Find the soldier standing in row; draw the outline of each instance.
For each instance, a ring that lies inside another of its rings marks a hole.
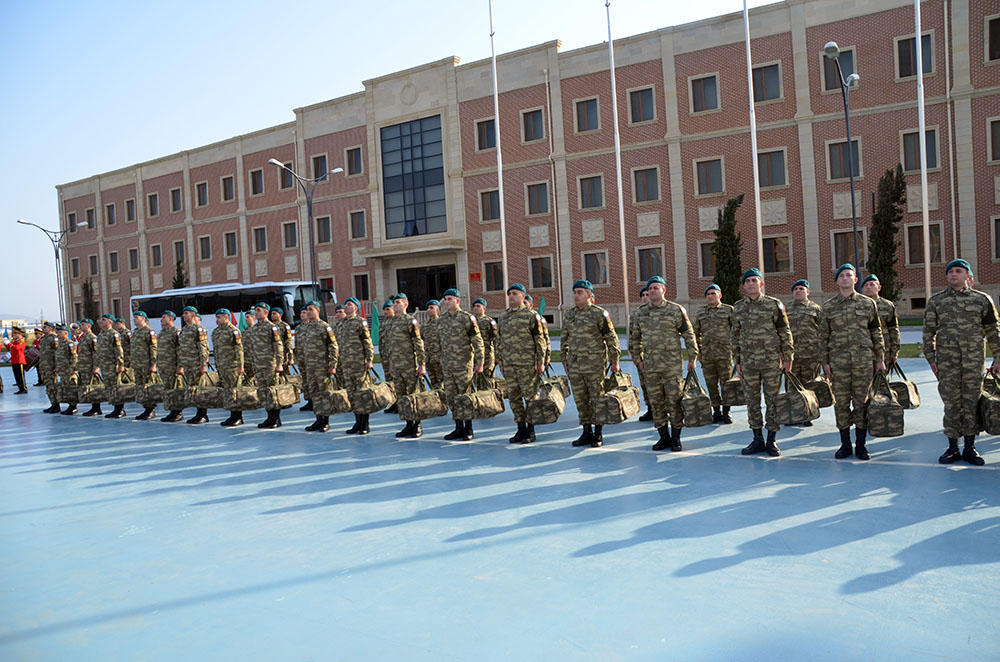
[[[125,361],[125,368],[131,377],[131,346],[132,334],[126,322],[123,318],[115,318],[113,326],[114,330],[119,334],[121,340]]]
[[[882,286],[876,274],[870,274],[862,280],[862,293],[875,301],[877,306],[885,345],[885,363],[888,369],[897,361],[901,343],[898,318],[895,304],[891,301],[880,296]]]
[[[382,310],[382,318],[379,330],[378,347],[385,381],[391,383],[394,381],[391,364],[391,343],[389,340],[389,332],[392,326],[392,321],[394,316],[393,303],[393,298],[389,298],[383,305]],[[382,412],[388,414],[398,413],[398,408],[395,402]]]
[[[496,320],[487,314],[487,301],[483,298],[477,298],[473,303],[472,312],[479,326],[484,345],[484,355],[483,374],[491,377],[494,371],[496,350],[497,326]]]
[[[837,460],[849,457],[853,454],[860,460],[870,460],[870,454],[866,447],[868,394],[873,377],[873,369],[884,372],[884,343],[877,307],[874,301],[856,291],[857,275],[852,264],[843,264],[836,270],[835,280],[840,293],[823,303],[820,333],[820,345],[825,373],[832,383],[836,423],[840,435],[841,447],[834,453]],[[855,447],[852,452],[850,429],[853,422],[855,429]]]
[[[251,332],[256,325],[257,320],[253,307],[243,315],[246,327],[242,332],[243,336],[244,360],[244,368],[246,379],[255,379],[254,366],[253,362],[251,358],[253,354],[253,338]]]
[[[39,380],[45,387],[47,396],[50,402],[50,406],[42,412],[51,414],[60,413],[60,409],[55,359],[56,339],[53,324],[45,320],[42,326],[43,336],[39,344],[39,358],[37,366]]]
[[[279,328],[267,320],[271,308],[267,303],[259,302],[254,309],[256,324],[248,333],[252,340],[252,361],[257,384],[259,388],[270,388],[276,384],[277,375],[283,372],[284,349]],[[265,429],[273,429],[281,427],[280,408],[274,408],[267,411],[267,417],[264,422],[258,424],[258,428]]]
[[[294,360],[302,376],[302,386],[303,396],[306,401],[299,409],[299,411],[313,411],[312,392],[310,385],[313,381],[310,372],[309,357],[302,348],[309,342],[309,336],[320,319],[318,306],[314,317],[309,309],[309,303],[300,310],[300,322],[295,331],[296,345],[293,349]]]
[[[971,288],[968,282],[971,277],[971,266],[966,260],[958,259],[950,261],[946,268],[947,288],[931,297],[925,310],[923,330],[923,353],[939,382],[938,390],[944,406],[943,428],[950,446],[939,458],[940,463],[949,464],[961,459],[975,466],[981,466],[986,463],[975,448],[975,438],[980,429],[978,424],[977,413],[985,362],[984,340],[988,341],[993,358],[990,369],[994,375],[1000,373],[1000,329],[996,307],[988,294]],[[958,439],[964,436],[964,448],[960,454],[958,447]]]
[[[780,456],[780,451],[776,444],[776,433],[780,428],[774,408],[774,400],[780,389],[782,371],[790,370],[793,359],[793,342],[784,305],[779,299],[763,294],[764,280],[759,268],[750,268],[741,277],[744,296],[734,307],[732,339],[735,367],[742,381],[747,407],[749,425],[753,432],[753,439],[740,453],[747,455],[764,452],[773,457]],[[766,408],[766,418],[762,415],[760,403],[762,389]],[[766,426],[768,432],[766,444],[761,429]]]
[[[218,375],[218,388],[233,389],[237,387],[244,374],[244,351],[241,331],[231,323],[231,311],[226,308],[221,308],[216,311],[216,327],[213,331],[211,339],[216,368]],[[219,424],[224,427],[234,427],[243,425],[242,411],[231,409],[229,418]]]
[[[358,314],[361,305],[358,299],[351,297],[344,302],[346,316],[339,326],[339,357],[338,374],[341,384],[351,393],[367,387],[369,383],[368,374],[372,367],[374,355],[374,350],[367,322]],[[355,424],[344,432],[347,434],[369,434],[368,414],[355,414]],[[319,309],[316,304],[317,315]]]
[[[294,349],[294,339],[296,334],[288,323],[283,320],[283,309],[279,307],[273,307],[270,311],[268,317],[271,323],[279,329],[284,351],[283,363],[287,376],[291,365],[295,364]]]
[[[734,307],[721,302],[722,295],[721,288],[713,282],[704,292],[707,305],[698,310],[694,324],[694,330],[705,380],[713,410],[713,423],[731,424],[730,407],[722,403],[721,386],[731,377],[733,362],[731,340]]]
[[[792,289],[793,301],[786,311],[790,326],[795,349],[795,361],[791,371],[803,384],[814,379],[823,360],[820,344],[820,329],[823,317],[823,307],[809,299],[811,285],[808,280],[800,279],[795,282]],[[805,421],[801,425],[808,427],[812,426],[812,421]]]
[[[461,309],[461,292],[454,287],[446,290],[442,299],[445,311],[440,320],[440,340],[442,347],[449,350],[442,353],[442,359],[444,375],[444,390],[448,406],[452,410],[456,429],[444,436],[444,440],[472,440],[474,436],[471,419],[460,419],[455,409],[455,401],[457,396],[466,392],[474,374],[483,374],[484,347],[479,325],[473,315]]]
[[[179,349],[179,333],[175,324],[176,314],[171,310],[165,310],[160,318],[161,330],[158,336],[157,359],[158,372],[163,380],[167,389],[172,389],[177,376]],[[160,422],[173,422],[181,420],[182,410],[171,410]]]
[[[439,331],[440,303],[437,299],[430,299],[426,305],[428,320],[421,328],[427,359],[427,370],[430,381],[433,388],[440,388],[443,383],[443,371],[441,355],[440,335]]]
[[[89,318],[85,318],[80,322],[81,334],[77,347],[77,369],[81,386],[89,383],[97,365],[96,360],[97,338],[93,331],[94,322]],[[84,412],[83,416],[88,417],[102,414],[100,403],[93,403],[88,411]]]
[[[683,386],[683,359],[680,341],[682,337],[689,355],[688,370],[692,372],[696,370],[696,361],[699,355],[699,342],[685,310],[682,306],[665,298],[666,291],[665,280],[660,276],[652,276],[647,283],[649,303],[636,314],[634,336],[636,352],[642,357],[637,364],[638,371],[646,376],[654,425],[659,433],[659,439],[651,450],[658,451],[669,449],[674,452],[683,450],[680,438],[683,425],[683,410],[680,403]]]
[[[60,389],[63,401],[67,403],[67,408],[60,413],[64,415],[72,415],[76,413],[78,400],[77,389],[79,383],[78,374],[78,344],[69,337],[69,328],[61,324],[57,329],[57,339],[55,351],[56,372],[62,385]]]
[[[298,336],[302,350],[300,354],[305,356],[310,368],[307,374],[303,373],[303,388],[307,388],[309,393],[314,394],[323,389],[323,383],[326,378],[336,375],[339,358],[339,346],[334,327],[320,319],[320,307],[317,302],[311,302],[308,306],[310,331],[303,337]],[[329,416],[321,416],[317,414],[314,422],[305,428],[306,431],[325,432],[329,430]]]
[[[630,316],[628,335],[628,344],[629,350],[633,363],[637,366],[642,360],[642,356],[637,355],[635,335],[638,312],[648,306],[649,297],[648,290],[648,286],[644,285],[639,292],[639,304]],[[645,375],[642,371],[638,371],[641,392],[646,408],[646,412],[640,415],[638,420],[642,422],[648,422],[653,420],[652,411],[650,407]]]
[[[393,300],[394,316],[389,338],[393,364],[393,379],[397,398],[418,392],[420,378],[426,374],[426,352],[418,321],[407,312],[408,300],[406,293],[398,293]],[[403,429],[396,433],[396,438],[419,438],[422,434],[422,427],[419,421],[408,421]]]
[[[125,364],[124,351],[120,335],[113,327],[114,318],[110,315],[106,314],[99,319],[99,325],[102,329],[97,339],[97,362],[105,384],[110,389],[119,384],[125,371]],[[112,419],[123,418],[126,414],[124,408],[124,403],[113,403],[113,410],[104,418]]]
[[[152,375],[157,374],[158,342],[158,335],[149,327],[147,314],[141,310],[134,313],[133,320],[136,331],[131,335],[130,349],[132,357],[131,364],[138,397],[142,397],[142,390],[150,382]],[[140,401],[145,410],[134,420],[155,420],[156,402]]]
[[[344,319],[346,318],[345,306],[342,304],[338,304],[335,308],[333,325],[336,331],[336,325]]]
[[[550,336],[547,323],[544,317],[539,314],[542,322],[543,346],[545,350],[544,355],[544,366],[546,367],[550,365],[551,361],[551,345]],[[526,305],[530,310],[535,311],[533,299],[531,294],[526,294],[524,300]]]
[[[207,373],[209,356],[208,334],[206,329],[200,323],[200,316],[196,308],[192,306],[186,306],[182,311],[183,326],[178,335],[178,363],[177,374],[183,377],[188,387],[196,385],[202,375]],[[197,408],[195,416],[187,420],[187,424],[200,424],[209,422],[206,408]]]
[[[588,445],[598,447],[603,445],[602,425],[593,425],[593,401],[603,394],[605,366],[610,363],[612,372],[619,372],[619,348],[618,337],[608,311],[593,304],[593,285],[588,280],[577,280],[573,286],[574,306],[563,315],[561,342],[562,359],[571,383],[572,393],[578,411],[580,423],[583,429],[582,435],[571,444],[576,447]]]
[[[507,393],[518,431],[509,439],[509,443],[530,443],[536,440],[534,424],[527,422],[525,400],[533,395],[532,387],[537,385],[537,380],[544,371],[545,363],[544,324],[541,317],[524,303],[526,291],[522,284],[511,284],[507,291],[508,308],[501,313],[497,326],[497,359],[502,375],[506,379]]]

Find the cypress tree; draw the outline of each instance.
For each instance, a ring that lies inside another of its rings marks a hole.
[[[189,281],[183,266],[183,261],[178,260],[176,264],[176,268],[172,283],[172,289],[178,289],[183,288],[188,286]]]
[[[894,301],[898,299],[902,289],[902,283],[895,269],[897,260],[896,251],[900,244],[897,238],[906,203],[906,184],[901,163],[896,168],[887,170],[878,183],[878,192],[877,205],[873,215],[869,244],[868,272],[877,275],[882,286],[881,296]]]
[[[82,290],[83,317],[95,320],[99,315],[99,306],[94,298],[93,287],[89,278],[83,283]]]
[[[725,207],[719,210],[717,229],[714,231],[715,237],[712,247],[712,254],[714,262],[714,282],[719,285],[722,291],[722,302],[729,304],[735,303],[741,296],[740,287],[740,279],[743,272],[741,262],[742,238],[741,233],[736,231],[736,211],[742,204],[745,195],[741,194],[726,201]]]

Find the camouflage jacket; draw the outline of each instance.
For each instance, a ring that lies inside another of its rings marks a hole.
[[[663,373],[679,376],[683,373],[683,359],[680,340],[683,338],[691,359],[699,354],[699,344],[685,309],[675,302],[665,300],[656,306],[651,302],[636,314],[635,334],[636,348],[642,359],[645,373]]]
[[[813,359],[820,360],[822,354],[819,335],[823,317],[823,307],[812,301],[801,302],[793,301],[786,310],[791,330],[796,353],[803,359]]]
[[[207,365],[209,357],[208,332],[199,324],[195,322],[183,326],[178,335],[178,368],[183,368],[187,374],[188,385],[193,385],[201,368]]]
[[[853,291],[847,298],[839,294],[823,303],[823,316],[819,334],[820,340],[820,356],[824,364],[831,364],[831,358],[849,355],[853,358],[861,357],[861,353],[869,352],[874,363],[882,361],[884,356],[884,342],[877,307],[873,299]]]
[[[874,299],[876,303],[884,337],[885,347],[885,355],[887,362],[896,358],[899,353],[901,342],[898,319],[896,311],[896,307],[893,302],[879,296]]]
[[[485,313],[477,318],[477,322],[479,326],[484,345],[484,365],[488,365],[495,362],[497,331],[497,322],[489,315]]]
[[[496,330],[497,362],[505,366],[543,366],[546,356],[544,322],[538,314],[526,306],[515,308],[509,308],[501,312]]]
[[[418,321],[409,313],[393,316],[386,339],[389,344],[393,369],[397,368],[402,369],[415,370],[418,366],[426,363],[426,352]]]
[[[436,362],[441,363],[441,352],[439,324],[440,320],[440,315],[438,318],[430,319],[421,327],[421,331],[428,363]]]
[[[357,372],[366,364],[373,361],[374,349],[371,339],[367,321],[358,314],[342,319],[337,328],[339,347],[339,354],[338,358],[339,364],[345,366],[353,372]]]
[[[326,322],[320,320],[311,323],[306,334],[296,336],[299,341],[299,345],[296,349],[297,355],[304,356],[309,369],[317,371],[323,375],[327,375],[331,369],[335,369],[338,365],[340,349],[334,328]]]
[[[452,312],[445,312],[439,317],[440,341],[441,346],[449,351],[442,351],[442,364],[445,370],[456,369],[465,369],[470,366],[484,365],[484,346],[478,323],[473,315],[459,308]]]
[[[618,337],[608,312],[600,306],[589,304],[582,308],[574,306],[564,314],[561,335],[561,346],[562,360],[567,369],[582,372],[603,372],[606,364],[619,358],[619,348]]]
[[[179,340],[179,332],[176,326],[172,325],[161,326],[161,330],[158,335],[157,356],[157,362],[158,370],[164,378],[164,384],[176,371],[178,362]]]
[[[782,359],[789,361],[793,359],[793,341],[784,305],[779,299],[762,294],[756,300],[745,297],[735,304],[733,316],[732,343],[734,363],[755,366],[765,366],[775,364]]]
[[[239,328],[228,322],[213,329],[211,340],[216,370],[230,382],[243,370],[245,361],[242,335]]]
[[[108,328],[97,335],[97,361],[103,376],[107,380],[114,378],[118,372],[118,368],[125,366],[123,349],[120,334],[112,328]]]
[[[144,326],[136,329],[132,336],[130,344],[131,359],[130,365],[143,372],[149,372],[152,367],[157,364],[158,344],[158,336],[150,327]]]
[[[294,362],[294,341],[295,333],[287,322],[281,320],[274,324],[279,330],[282,340],[284,353],[283,356],[283,363],[286,367]]]
[[[40,374],[53,374],[56,368],[55,361],[55,350],[57,339],[55,333],[49,333],[42,338],[39,344],[39,353],[38,370]]]
[[[277,371],[279,367],[283,366],[284,356],[284,349],[280,330],[277,325],[265,320],[257,322],[246,334],[251,340],[250,354],[255,373],[259,380],[262,375],[272,371]]]
[[[988,294],[968,287],[958,291],[949,287],[931,297],[925,310],[923,329],[923,353],[929,364],[972,353],[984,354],[984,339],[988,342],[993,356],[1000,357],[1000,329],[996,307]]]
[[[720,303],[717,307],[703,306],[697,311],[694,323],[694,333],[703,359],[722,359],[731,360],[732,356],[731,339],[733,320],[734,307],[728,304]]]
[[[63,341],[56,339],[55,353],[56,373],[64,381],[68,380],[77,373],[78,365],[78,344],[70,339]]]
[[[97,336],[91,331],[81,336],[78,342],[77,351],[78,356],[77,361],[77,370],[86,375],[90,375],[96,366]]]

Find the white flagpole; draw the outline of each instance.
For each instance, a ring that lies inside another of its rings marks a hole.
[[[750,42],[749,20],[746,0],[743,1],[743,13],[745,33],[745,44],[748,82],[749,111],[752,154],[752,163],[754,190],[754,203],[757,243],[757,252],[758,266],[763,272],[764,268],[761,210],[757,140],[753,86],[752,64]]]
[[[626,248],[624,203],[623,196],[621,154],[615,70],[613,45],[610,16],[610,0],[605,1],[608,31],[609,67],[610,71],[614,146],[616,166],[617,192],[620,233],[620,246],[622,262],[623,293],[624,301],[624,320],[627,324],[630,312],[628,262]]]
[[[493,0],[489,0],[491,56],[494,114],[494,125],[496,146],[498,189],[499,213],[501,240],[502,278],[504,290],[509,286],[509,276],[507,260],[507,247],[505,225],[503,179],[502,171],[503,163],[502,161],[497,74],[496,59],[494,40]]]
[[[923,242],[925,293],[925,301],[929,301],[931,294],[930,235],[929,224],[926,140],[923,76],[922,55],[921,22],[920,0],[914,0],[915,18],[915,48],[917,79],[918,127],[918,138],[920,161],[921,203],[923,226]]]

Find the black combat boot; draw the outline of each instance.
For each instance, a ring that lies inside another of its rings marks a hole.
[[[409,437],[411,435],[415,422],[407,420],[404,427],[394,435],[397,438]]]
[[[281,423],[279,417],[280,413],[280,409],[276,410],[269,410],[267,413],[268,415],[264,422],[259,423],[257,427],[260,429],[274,429],[280,427]]]
[[[732,419],[730,413],[730,406],[723,406],[722,411],[722,417],[721,422],[724,424],[732,424]]]
[[[460,438],[465,441],[470,441],[474,439],[474,435],[471,418],[464,421],[463,430],[463,436]]]
[[[171,423],[176,422],[182,420],[182,410],[170,410],[167,416],[162,419],[161,418],[161,422]]]
[[[126,415],[123,404],[119,404],[114,406],[114,408],[111,413],[105,415],[105,419],[117,419],[124,418]]]
[[[155,415],[152,414],[156,408],[148,407],[144,409],[142,413],[136,416],[134,420],[139,420],[144,421],[148,420],[155,419]]]
[[[455,419],[455,429],[449,433],[444,436],[444,440],[449,440],[449,441],[462,439],[464,436],[464,420]]]
[[[534,424],[528,423],[526,425],[526,433],[524,437],[520,443],[524,444],[533,443],[536,439],[534,427]]]
[[[357,434],[361,426],[361,415],[354,413],[354,425],[350,428],[344,431],[345,434]]]
[[[63,415],[73,415],[77,413],[77,405],[71,402],[64,411],[59,412]]]
[[[646,412],[641,415],[638,420],[642,422],[649,422],[653,420],[653,417],[651,411],[647,406]]]
[[[805,421],[800,424],[803,427],[812,427],[813,425],[814,424],[810,421]]]
[[[962,459],[974,466],[983,466],[985,461],[978,452],[975,447],[975,435],[964,435],[964,446],[962,454]]]
[[[765,447],[763,435],[761,429],[753,429],[753,439],[750,444],[749,444],[741,450],[741,454],[746,455],[750,455],[763,452],[765,451]]]
[[[850,428],[839,429],[841,446],[835,453],[835,459],[844,459],[853,455],[853,449],[850,438]]]
[[[764,450],[769,456],[774,457],[780,456],[780,451],[776,444],[776,431],[772,430],[768,430],[767,439]]]
[[[314,431],[319,431],[322,426],[322,417],[320,415],[316,415],[313,423],[304,428],[305,431],[313,432]]]
[[[307,400],[305,404],[299,408],[299,411],[305,412],[306,411],[313,411],[313,404],[311,400]]]
[[[396,402],[395,402],[386,409],[382,411],[384,412],[382,413],[389,414],[398,414],[398,407]]]
[[[185,422],[188,424],[201,424],[209,422],[209,419],[207,415],[207,409],[203,408],[198,408],[196,411],[196,415],[190,419]]]
[[[423,433],[422,426],[420,421],[413,421],[413,427],[410,434],[410,438],[417,438],[421,437]]]
[[[50,406],[46,409],[42,410],[42,413],[51,414],[61,413],[61,409],[58,403],[50,403]]]
[[[241,411],[231,411],[230,416],[227,420],[219,424],[224,427],[236,427],[244,424]]]
[[[572,446],[577,447],[590,445],[593,441],[593,434],[592,425],[586,423],[583,427],[583,432],[576,440],[572,442]]]
[[[591,443],[591,447],[601,447],[603,444],[603,425],[599,424],[595,424],[593,430],[593,439]]]
[[[370,431],[369,424],[369,414],[361,415],[361,424],[356,434],[364,435],[368,435]]]
[[[719,406],[713,406],[712,423],[722,423],[722,415],[721,410]]]
[[[509,443],[522,443],[527,433],[527,425],[522,422],[517,422],[517,430],[513,437],[508,438]]]
[[[858,459],[863,461],[870,460],[871,457],[869,452],[866,447],[867,430],[863,428],[855,428],[855,455]]]
[[[319,427],[314,431],[321,432],[325,432],[329,431],[330,426],[329,425],[329,416],[320,416]]]
[[[652,451],[663,451],[669,449],[671,444],[669,427],[665,425],[657,429],[659,435],[659,439],[652,447]]]
[[[679,452],[683,450],[680,439],[682,428],[678,427],[671,427],[670,444],[670,448],[671,452]]]
[[[83,416],[86,417],[99,416],[103,414],[103,413],[99,404],[92,404],[91,409],[84,413],[83,412]]]
[[[958,438],[948,438],[949,443],[949,447],[938,459],[939,463],[944,464],[950,464],[962,459],[962,455],[958,447]]]

